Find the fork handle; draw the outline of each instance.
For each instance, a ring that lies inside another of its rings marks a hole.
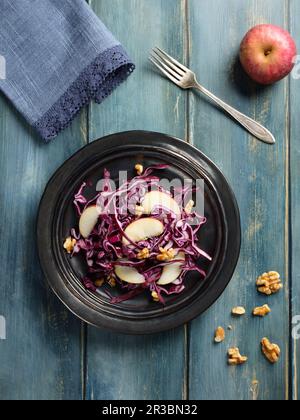
[[[266,143],[271,144],[275,144],[276,142],[274,137],[271,132],[262,125],[251,118],[245,115],[232,107],[213,94],[198,83],[193,86],[206,95],[214,102],[226,111],[245,128],[253,135],[260,140]]]

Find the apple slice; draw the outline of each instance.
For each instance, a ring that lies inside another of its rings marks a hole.
[[[181,214],[180,208],[176,201],[169,195],[163,192],[158,191],[154,191],[146,194],[141,204],[144,210],[145,215],[146,214],[151,214],[155,208],[160,207],[162,207],[168,209],[177,215]]]
[[[143,275],[141,274],[133,267],[117,265],[115,267],[115,273],[119,279],[130,284],[141,284],[145,283],[145,279]]]
[[[94,205],[89,207],[84,210],[80,218],[79,223],[79,230],[81,234],[84,238],[88,238],[94,229],[98,221],[100,212],[99,211],[98,207]]]
[[[158,220],[153,218],[143,218],[135,221],[128,226],[125,230],[126,235],[132,242],[137,243],[144,240],[151,238],[160,236],[164,231],[164,227],[162,223]],[[129,241],[123,236],[123,245],[129,245]]]
[[[182,262],[178,262],[173,264],[167,265],[163,268],[162,274],[158,282],[157,283],[158,285],[163,286],[170,284],[177,280],[181,274],[182,270],[182,266],[183,264]],[[175,258],[175,260],[184,260],[185,262],[185,254],[181,251]]]

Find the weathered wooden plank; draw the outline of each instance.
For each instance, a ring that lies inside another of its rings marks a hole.
[[[122,42],[132,56],[137,66],[137,70],[124,85],[119,88],[102,106],[93,106],[90,115],[90,136],[91,140],[113,132],[136,129],[141,129],[165,132],[182,137],[185,135],[185,103],[186,95],[157,75],[147,61],[150,49],[157,44],[183,60],[184,42],[184,2],[179,0],[153,0],[149,1],[133,0],[95,0],[91,2],[95,11]],[[164,334],[150,337],[127,337],[99,331],[89,327],[87,344],[87,399],[94,399],[180,399],[185,396],[185,341],[184,328]]]
[[[270,128],[277,138],[277,144],[273,147],[260,143],[198,95],[192,96],[190,107],[191,111],[190,137],[192,142],[216,162],[228,178],[236,194],[241,209],[243,240],[241,258],[233,280],[223,297],[202,317],[192,323],[190,334],[190,398],[195,399],[269,399],[283,400],[289,396],[289,324],[288,239],[288,157],[289,141],[287,133],[288,123],[286,116],[288,100],[288,81],[269,88],[259,88],[247,81],[236,61],[240,40],[249,28],[259,23],[267,22],[286,26],[288,13],[287,2],[279,0],[254,1],[246,0],[221,0],[190,0],[191,66],[199,75],[200,81],[207,87],[245,113],[251,115]],[[266,270],[277,270],[282,274],[285,284],[285,291],[269,299],[257,294],[255,287],[255,278]],[[272,366],[261,356],[260,341],[265,335],[282,347],[282,357],[279,364]],[[248,364],[239,368],[229,368],[226,363],[226,352],[231,345],[239,346],[242,352],[250,357]],[[213,345],[213,330],[219,325],[230,325],[235,329],[228,333],[226,342],[218,346]],[[269,302],[274,312],[264,319],[251,319],[252,307]],[[230,314],[232,307],[243,304],[247,309],[247,316],[242,319],[232,319]],[[258,381],[259,385],[253,386],[253,381]]]
[[[290,174],[291,178],[291,231],[292,235],[291,246],[291,258],[292,264],[291,268],[292,290],[292,319],[294,322],[294,328],[292,340],[293,345],[292,352],[292,377],[293,397],[296,401],[300,399],[300,390],[299,386],[300,376],[300,343],[299,339],[300,329],[299,330],[300,322],[300,264],[299,260],[300,250],[300,242],[299,238],[300,232],[300,222],[299,218],[300,206],[300,191],[298,182],[300,175],[300,151],[299,134],[300,130],[299,111],[300,100],[299,96],[300,86],[300,67],[298,58],[296,67],[291,82],[291,100],[290,104],[291,116],[291,170]],[[290,7],[291,31],[300,49],[300,30],[299,26],[300,6],[300,2],[296,0],[291,0]]]
[[[0,130],[1,134],[0,151],[1,182],[0,189],[0,212],[1,216],[0,231],[1,238],[0,249],[1,270],[0,279],[0,315],[6,319],[6,340],[0,340],[0,399],[78,399],[82,398],[81,371],[81,323],[63,307],[45,284],[39,265],[36,247],[35,223],[39,201],[46,183],[56,168],[86,141],[80,131],[80,122],[85,128],[86,120],[83,113],[82,121],[78,120],[72,127],[49,145],[45,145],[32,131],[6,100],[0,97]]]

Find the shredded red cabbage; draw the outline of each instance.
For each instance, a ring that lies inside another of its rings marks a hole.
[[[131,299],[148,290],[155,295],[160,302],[164,303],[164,296],[182,293],[185,289],[184,280],[188,272],[197,271],[203,278],[207,275],[199,266],[199,257],[211,260],[210,256],[197,246],[199,229],[206,223],[205,217],[194,212],[190,213],[183,209],[180,217],[168,209],[156,208],[150,216],[163,222],[164,231],[161,236],[144,240],[135,244],[125,233],[125,229],[133,222],[143,216],[136,214],[136,206],[140,204],[147,192],[155,190],[161,191],[171,195],[171,193],[162,189],[159,178],[153,175],[154,171],[166,169],[167,165],[158,165],[146,169],[142,174],[121,185],[115,191],[111,186],[111,178],[108,169],[104,173],[104,185],[101,190],[92,200],[88,200],[84,193],[88,183],[83,183],[74,199],[74,205],[79,218],[90,205],[97,205],[102,211],[94,229],[88,238],[83,238],[76,228],[72,229],[71,236],[77,241],[71,257],[81,253],[85,257],[87,268],[87,276],[81,281],[88,291],[97,292],[97,279],[104,279],[111,284],[111,278],[125,292],[118,298],[110,296],[112,303],[119,303]],[[134,285],[123,282],[115,274],[115,265],[133,267],[145,277],[145,283],[141,285]],[[182,261],[182,271],[180,277],[170,285],[162,287],[157,284],[161,276],[164,266],[177,263]],[[168,250],[172,248],[177,256],[179,252],[185,253],[185,260],[178,260],[178,258],[165,262],[157,261],[161,252],[161,248]],[[191,191],[191,187],[176,191],[176,200],[185,198]],[[140,261],[137,256],[139,252],[145,248],[149,249],[149,257]],[[124,245],[123,238],[127,239],[129,245]]]

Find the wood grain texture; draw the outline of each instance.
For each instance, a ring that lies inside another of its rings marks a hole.
[[[0,340],[0,399],[154,399],[238,400],[259,399],[265,400],[299,398],[300,342],[290,336],[292,318],[300,313],[299,219],[300,197],[298,181],[300,174],[299,118],[298,114],[300,78],[287,80],[268,88],[258,88],[243,75],[236,58],[239,43],[246,31],[257,23],[268,22],[291,28],[300,48],[300,0],[150,0],[89,0],[93,9],[122,42],[137,64],[136,72],[101,105],[93,105],[50,145],[45,146],[6,100],[0,97],[0,166],[2,178],[0,189],[1,238],[0,249],[1,268],[0,279],[0,317],[5,316],[7,327],[7,340]],[[135,129],[159,131],[187,139],[216,162],[228,178],[237,196],[242,216],[243,243],[240,261],[232,282],[220,300],[204,315],[186,327],[150,337],[126,337],[84,326],[63,307],[45,284],[39,265],[35,245],[35,222],[38,204],[47,181],[60,164],[83,145],[100,137],[115,132]],[[242,111],[254,117],[271,129],[277,138],[277,146],[271,147],[258,142],[200,95],[181,91],[158,75],[146,61],[150,50],[155,45],[161,46],[179,59],[190,63],[204,85]],[[284,292],[270,298],[258,295],[255,288],[255,278],[264,271],[274,268],[281,273],[285,284]],[[283,354],[279,365],[272,366],[262,357],[259,342],[264,335],[281,346]],[[226,363],[226,350],[233,345],[238,345],[243,353],[249,356],[249,364],[239,368],[229,368]],[[233,325],[233,332],[227,331],[226,342],[217,346],[213,344],[214,329],[219,325]],[[274,312],[264,319],[252,319],[251,314],[253,307],[267,302]],[[247,316],[241,319],[233,319],[230,314],[232,306],[242,305],[247,308]]]
[[[47,181],[57,167],[76,150],[84,141],[80,134],[80,120],[50,145],[45,145],[32,131],[6,100],[0,97],[0,131],[1,135],[0,152],[1,183],[0,188],[0,212],[1,216],[0,231],[1,240],[0,253],[1,266],[0,281],[0,315],[6,318],[6,340],[0,341],[0,399],[80,399],[82,394],[81,383],[81,323],[70,314],[46,286],[39,265],[36,247],[35,223],[39,201]]]
[[[180,59],[184,58],[185,23],[184,2],[177,0],[153,0],[149,1],[131,0],[93,0],[91,3],[95,11],[122,42],[135,61],[137,69],[127,82],[123,85],[101,106],[92,106],[90,114],[89,134],[91,141],[112,132],[139,129],[165,132],[185,138],[185,113],[186,95],[155,72],[147,59],[151,48],[156,45],[165,48]],[[183,327],[175,331],[151,337],[128,337],[101,332],[93,328],[88,328],[87,347],[87,399],[180,399],[185,396],[185,336]]]
[[[288,81],[269,88],[257,88],[244,76],[237,62],[239,44],[244,34],[255,24],[269,22],[283,26],[287,25],[287,2],[280,0],[255,1],[226,0],[226,8],[223,0],[189,0],[191,59],[191,67],[199,74],[200,82],[239,109],[269,127],[277,139],[277,144],[273,147],[260,143],[199,95],[192,95],[190,107],[190,140],[218,164],[228,178],[236,194],[239,203],[242,219],[243,244],[239,265],[230,286],[220,300],[204,316],[193,322],[190,331],[190,399],[246,400],[250,399],[279,400],[289,398],[289,335],[288,224],[287,196],[288,192],[288,146],[287,127]],[[255,286],[256,276],[267,270],[277,270],[282,274],[285,284],[285,291],[269,299],[258,295]],[[272,366],[261,356],[260,341],[265,335],[282,347],[282,358],[278,365]],[[226,350],[232,346],[238,346],[249,358],[248,364],[239,368],[229,368],[226,363]],[[218,325],[233,326],[233,332],[228,331],[226,342],[218,346],[213,345],[213,332]],[[252,319],[252,308],[268,302],[274,311],[264,319]],[[241,319],[232,319],[230,313],[232,308],[239,305],[246,306],[248,315]],[[252,385],[254,380],[259,382],[259,387]]]
[[[290,172],[291,186],[291,268],[292,290],[292,320],[296,323],[291,327],[296,327],[295,333],[295,337],[292,337],[292,377],[293,397],[296,401],[300,399],[300,342],[299,338],[300,330],[300,265],[299,257],[300,253],[300,243],[299,239],[300,231],[300,221],[299,217],[300,211],[300,191],[299,187],[300,171],[300,149],[299,134],[300,130],[299,109],[300,98],[299,94],[300,90],[300,59],[298,59],[294,75],[291,80],[290,90],[291,94],[290,108],[291,112],[291,117],[290,121],[291,125],[291,168]],[[297,42],[298,50],[300,54],[300,30],[299,26],[300,6],[300,2],[296,0],[291,0],[290,5],[290,15],[291,31],[293,36]]]

